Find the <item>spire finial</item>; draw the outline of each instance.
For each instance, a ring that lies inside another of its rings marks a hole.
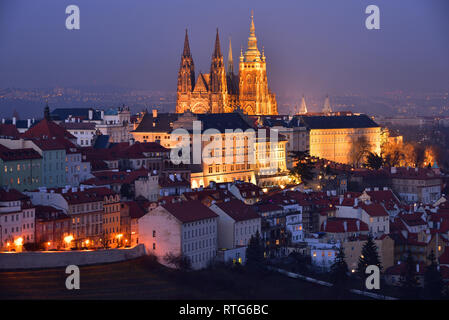
[[[218,27],[216,30],[216,38],[215,43],[214,52],[213,56],[216,57],[220,57],[222,56],[220,47],[219,34]]]
[[[188,35],[188,31],[186,27],[185,32],[185,40],[184,45],[183,56],[189,56],[191,55],[190,51]]]
[[[231,74],[234,72],[233,59],[232,54],[232,50],[231,37],[229,37],[229,44],[228,61],[228,73],[232,73]]]

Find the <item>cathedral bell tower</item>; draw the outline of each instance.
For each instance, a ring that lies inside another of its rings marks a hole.
[[[181,57],[181,61],[179,70],[178,74],[177,93],[177,97],[176,112],[180,113],[184,112],[185,107],[182,100],[185,99],[189,99],[192,91],[195,84],[195,77],[194,64],[190,49],[188,36],[187,29],[186,29],[184,45],[183,53]]]
[[[251,16],[250,33],[248,40],[248,47],[245,53],[241,50],[239,70],[239,97],[240,105],[246,114],[267,115],[277,114],[277,107],[275,97],[268,88],[267,74],[266,69],[266,58],[264,52],[260,53],[257,46],[257,38],[255,32],[254,17],[252,12]]]
[[[217,27],[215,44],[211,62],[210,75],[210,87],[209,85],[211,96],[211,113],[220,113],[224,111],[224,107],[227,103],[227,89],[226,74],[223,56],[221,52],[218,29]]]

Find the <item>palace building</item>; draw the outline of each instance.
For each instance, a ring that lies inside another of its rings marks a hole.
[[[254,115],[277,115],[277,104],[275,96],[268,87],[266,64],[266,58],[263,49],[261,54],[258,48],[253,15],[251,15],[250,35],[248,39],[248,47],[245,53],[241,50],[239,62],[239,74],[234,74],[234,63],[232,55],[231,41],[229,45],[228,60],[226,69],[221,50],[218,29],[211,61],[210,73],[206,74],[200,73],[196,78],[193,59],[190,49],[187,29],[178,77],[176,112],[183,113],[188,110],[194,113],[228,113],[240,108],[245,114]]]

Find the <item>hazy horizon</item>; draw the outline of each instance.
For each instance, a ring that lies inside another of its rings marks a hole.
[[[240,47],[246,48],[249,31],[250,13],[253,8],[259,51],[264,47],[267,60],[269,85],[279,95],[297,92],[308,95],[328,94],[332,95],[353,92],[375,95],[387,91],[449,91],[449,2],[442,0],[423,1],[417,0],[391,2],[386,0],[364,1],[284,1],[274,4],[269,1],[235,1],[217,2],[195,1],[88,1],[84,0],[55,2],[50,0],[30,1],[3,0],[0,5],[0,87],[36,88],[67,87],[117,87],[156,91],[171,92],[176,91],[176,80],[186,27],[188,30],[196,74],[200,72],[208,73],[215,37],[215,29],[219,28],[222,52],[227,61],[229,37],[232,37],[234,63],[237,70]],[[65,27],[65,7],[74,3],[80,7],[81,29],[69,31]],[[374,3],[380,7],[380,30],[366,30],[365,25],[365,7]]]

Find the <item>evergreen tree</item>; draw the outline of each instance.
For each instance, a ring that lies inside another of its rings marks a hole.
[[[349,276],[348,275],[348,267],[345,261],[345,254],[342,245],[339,250],[334,263],[331,267],[330,278],[331,276],[331,282],[333,285],[333,289],[336,299],[344,299],[347,293]]]
[[[405,267],[401,275],[401,286],[402,296],[406,299],[417,299],[418,293],[419,282],[416,275],[416,263],[410,251],[409,250],[405,263]]]
[[[359,257],[358,268],[357,270],[362,279],[366,279],[367,276],[365,272],[367,267],[370,265],[374,265],[378,266],[381,271],[382,269],[380,259],[378,253],[378,249],[373,239],[372,235],[369,235],[367,240],[362,248],[361,256]]]
[[[376,170],[380,169],[381,168],[383,164],[383,160],[381,156],[375,153],[371,152],[370,151],[366,157],[366,159],[365,166],[371,169]]]
[[[430,265],[426,269],[424,277],[424,294],[426,299],[430,299],[434,300],[442,298],[443,282],[441,274],[436,259],[433,249],[428,257],[429,262],[430,260]]]
[[[262,239],[261,239],[259,231],[257,231],[255,235],[251,236],[248,246],[246,250],[246,265],[251,268],[260,268],[263,266],[264,262],[264,247]]]
[[[297,183],[301,182],[306,184],[308,180],[309,181],[314,179],[314,175],[313,171],[314,167],[311,163],[309,157],[309,151],[297,151],[293,152],[290,152],[290,155],[296,164],[290,171],[290,177]]]

